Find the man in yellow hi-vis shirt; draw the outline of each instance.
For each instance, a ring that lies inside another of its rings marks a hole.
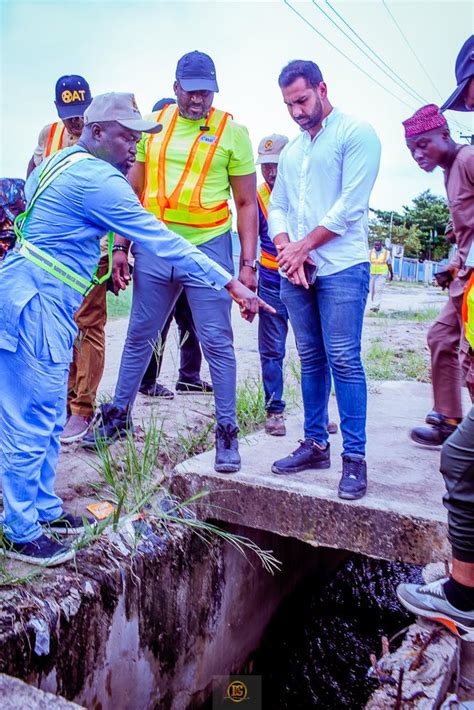
[[[375,240],[373,247],[370,253],[370,284],[369,288],[370,298],[370,311],[379,312],[383,289],[386,283],[387,275],[389,275],[391,282],[393,279],[393,272],[390,253],[387,249],[383,248],[381,240]]]
[[[231,228],[232,221],[228,202],[232,191],[237,213],[237,225],[241,246],[239,280],[252,290],[256,291],[256,256],[258,225],[255,170],[252,148],[246,128],[234,122],[230,115],[213,107],[214,94],[218,89],[214,63],[208,55],[195,51],[183,56],[178,62],[174,87],[177,105],[168,105],[151,117],[164,127],[151,142],[145,134],[138,146],[137,161],[130,171],[129,180],[144,206],[172,230],[193,244],[229,271],[233,272]],[[97,437],[108,443],[131,427],[129,414],[151,354],[151,349],[183,288],[188,299],[199,339],[210,369],[216,404],[216,470],[225,474],[240,470],[240,456],[238,450],[236,412],[236,368],[231,321],[231,301],[228,294],[197,284],[185,273],[171,267],[159,258],[151,259],[138,243],[132,247],[135,260],[132,312],[113,403],[102,407],[103,422],[99,429],[87,435],[83,444],[94,448]],[[129,277],[127,257],[128,243],[124,236],[116,239],[115,250],[123,250],[122,267],[114,269],[117,286],[124,287]]]

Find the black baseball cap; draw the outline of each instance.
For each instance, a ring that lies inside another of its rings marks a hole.
[[[204,90],[215,92],[219,92],[216,76],[216,72],[214,63],[210,56],[196,50],[186,54],[178,61],[176,72],[176,77],[185,91]]]
[[[465,42],[458,55],[455,66],[455,73],[457,86],[455,90],[442,106],[440,110],[444,112],[445,110],[466,111],[470,110],[465,106],[464,97],[464,93],[469,82],[474,76],[474,35],[471,35]]]
[[[55,94],[56,98],[55,103],[59,117],[62,119],[66,119],[74,117],[82,117],[92,100],[89,84],[82,76],[76,75],[66,75],[59,78],[56,84]]]

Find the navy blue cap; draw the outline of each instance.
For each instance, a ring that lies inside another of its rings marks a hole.
[[[153,109],[152,107],[152,112],[160,111],[161,110],[167,105],[177,104],[176,103],[176,99],[174,98],[162,98],[154,104]]]
[[[214,63],[210,56],[196,50],[183,56],[178,62],[176,72],[176,79],[179,80],[181,87],[186,91],[190,91],[203,90],[215,92],[219,92],[216,76],[216,72]]]
[[[57,82],[55,91],[56,97],[55,104],[57,109],[58,115],[61,119],[66,119],[74,117],[82,117],[92,100],[89,84],[82,76],[76,75],[66,75],[59,78]]]
[[[474,78],[474,35],[471,35],[466,41],[462,47],[456,60],[455,69],[456,80],[458,85],[456,89],[443,105],[440,110],[469,111],[464,102],[464,92],[471,78]]]

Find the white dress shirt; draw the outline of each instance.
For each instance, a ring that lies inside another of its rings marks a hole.
[[[368,239],[368,202],[378,172],[380,160],[380,142],[373,128],[367,124],[334,108],[323,121],[321,130],[313,139],[306,130],[286,146],[280,156],[277,179],[271,194],[269,209],[269,235],[273,239],[282,232],[288,233],[291,242],[299,241],[317,226],[323,226],[338,235],[327,243],[311,251],[310,255],[317,266],[319,276],[329,275],[369,260]]]

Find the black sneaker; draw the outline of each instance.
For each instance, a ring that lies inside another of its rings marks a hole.
[[[223,473],[233,473],[239,471],[241,467],[241,458],[238,449],[238,440],[237,435],[239,431],[238,427],[232,427],[232,425],[222,425],[218,424],[216,428],[216,448],[215,463],[214,467],[215,471]]]
[[[439,423],[433,426],[421,427],[416,427],[411,430],[410,436],[413,441],[424,446],[441,446],[452,433],[457,429],[457,425],[446,422],[444,417]]]
[[[343,456],[343,470],[338,489],[338,496],[342,499],[353,500],[361,498],[365,495],[367,488],[367,469],[366,460],[349,456]]]
[[[144,395],[154,397],[158,397],[162,399],[170,400],[174,399],[174,393],[163,385],[157,382],[152,385],[147,385],[139,387],[139,392]]]
[[[124,437],[128,433],[133,433],[133,424],[128,409],[121,409],[112,404],[107,403],[100,406],[92,423],[90,430],[82,440],[82,446],[87,449],[96,451],[98,442],[103,445],[108,446],[118,439]]]
[[[181,395],[192,394],[213,394],[214,392],[213,386],[211,384],[201,380],[199,380],[194,382],[178,381],[175,388],[177,393]]]
[[[27,543],[18,543],[8,540],[4,535],[3,540],[3,545],[0,545],[0,555],[8,558],[22,561],[27,563],[48,566],[53,566],[61,564],[73,558],[76,552],[71,548],[50,538],[43,533],[39,538]]]
[[[64,512],[61,517],[53,521],[47,522],[41,522],[41,525],[55,533],[74,534],[83,533],[85,529],[85,522],[91,527],[95,525],[97,521],[96,520],[85,515],[81,517],[72,515]]]
[[[275,462],[272,466],[271,472],[282,475],[286,475],[312,469],[326,469],[330,467],[330,446],[328,443],[324,449],[312,439],[310,438],[304,440],[300,440],[300,446],[288,456]]]

